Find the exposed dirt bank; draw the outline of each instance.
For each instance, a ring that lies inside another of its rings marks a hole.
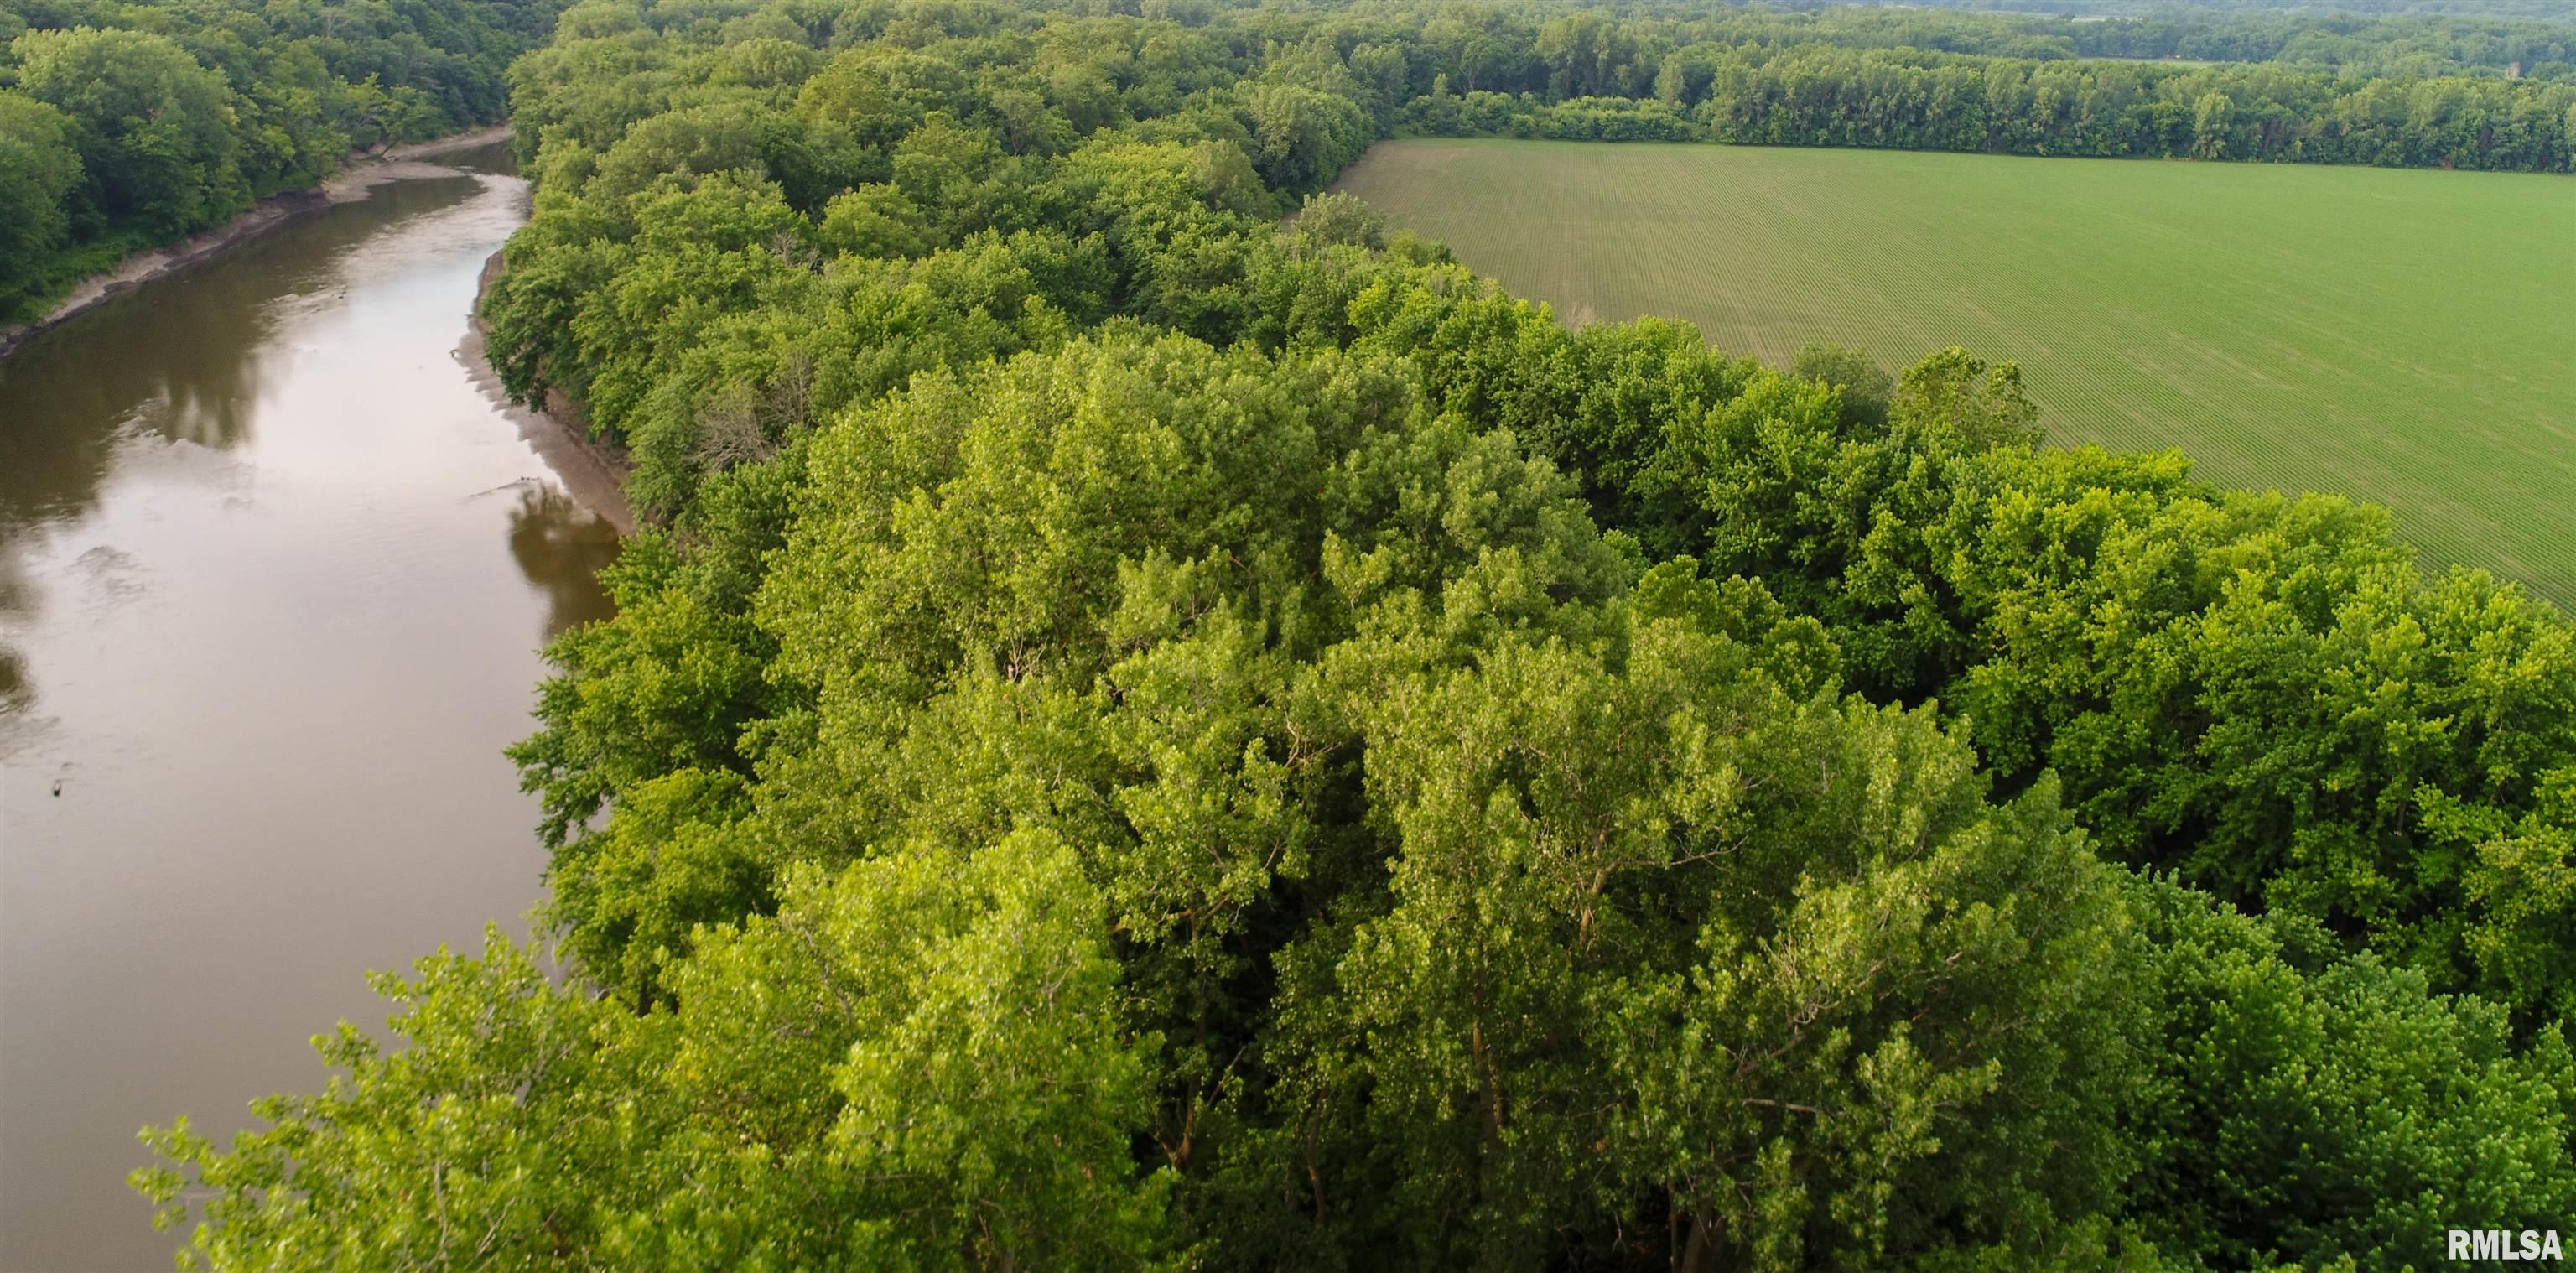
[[[559,392],[549,390],[544,411],[532,410],[509,397],[487,355],[486,329],[479,313],[483,297],[503,271],[503,254],[497,251],[484,263],[466,333],[454,353],[490,402],[516,424],[522,436],[563,483],[572,497],[625,535],[633,535],[637,520],[623,493],[623,481],[631,465],[623,450],[591,439],[581,410]]]
[[[315,186],[269,196],[224,225],[159,248],[130,255],[111,270],[87,279],[41,320],[0,328],[0,359],[29,338],[134,287],[196,265],[259,236],[293,218],[364,197],[373,186],[390,181],[452,174],[458,170],[422,161],[424,156],[497,143],[511,136],[508,126],[497,126],[398,147],[352,160],[343,170]]]

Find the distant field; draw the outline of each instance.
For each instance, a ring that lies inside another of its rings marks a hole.
[[[1657,314],[1694,321],[1714,345],[1783,362],[1800,344],[1821,338],[1865,348],[1894,369],[1946,344],[2020,362],[2054,439],[2133,449],[2184,448],[2205,476],[2237,485],[2340,492],[2391,506],[2429,564],[2482,564],[2576,609],[2576,179],[2535,175],[1998,157],[1906,152],[1528,141],[1421,140],[1384,143],[1346,172],[1341,186],[1386,210],[1395,224],[1447,241],[1467,264],[1576,322]]]

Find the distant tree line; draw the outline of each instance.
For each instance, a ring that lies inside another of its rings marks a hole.
[[[1393,125],[1399,132],[1618,140],[1713,140],[1732,143],[1925,149],[2039,155],[2227,159],[2567,172],[2576,161],[2576,83],[2551,62],[2551,78],[2361,73],[2351,68],[2308,70],[2277,62],[2200,65],[2002,56],[1816,42],[1695,42],[1659,52],[1659,38],[1603,11],[1587,11],[1554,19],[1534,33],[1520,73],[1496,76],[1475,56],[1448,59],[1460,73],[1434,72],[1428,93],[1408,102]]]
[[[352,149],[425,138],[505,117],[505,73],[509,60],[547,34],[557,7],[543,0],[423,0],[261,4],[224,0],[129,4],[95,0],[0,0],[0,323],[26,316],[82,276],[104,269],[117,258],[221,223],[265,195],[313,184],[336,170]]]
[[[2400,17],[2479,21],[2513,19],[2565,22],[2569,14],[2558,0],[2322,0],[2192,0],[2186,5],[2170,0],[1920,0],[1928,8],[1961,9],[1981,13],[2018,13],[2058,16],[2153,18],[2178,14],[2193,15],[2260,16],[2297,21]]]
[[[2128,14],[2005,13],[1981,3],[1965,9],[1930,6],[1602,6],[1628,27],[1669,49],[1705,42],[1734,45],[1822,43],[1851,48],[1900,48],[2045,60],[2081,58],[2164,59],[2274,63],[2294,69],[2360,75],[2513,75],[2546,79],[2576,76],[2576,16],[2559,10],[2547,20],[2537,17],[2368,16],[2311,7],[2253,10],[2159,3]],[[1533,25],[1558,15],[1526,10]]]
[[[331,1085],[261,1103],[265,1127],[222,1147],[174,1125],[137,1181],[214,1268],[564,1268],[2379,1269],[2437,1261],[2446,1225],[2541,1226],[2576,1209],[2576,626],[2483,571],[2421,578],[2382,509],[2211,486],[2182,457],[2050,448],[2014,365],[1943,350],[1896,374],[1827,346],[1782,369],[1722,354],[1670,321],[1567,327],[1322,186],[1407,104],[1478,10],[1222,9],[1158,0],[1127,16],[991,3],[587,2],[513,70],[516,133],[537,198],[484,310],[507,385],[630,447],[648,526],[608,575],[620,612],[561,639],[520,764],[552,859],[540,933],[385,978],[399,1050],[349,1028],[323,1043]]]
[[[2560,12],[2554,20],[2360,16],[2310,11],[2287,13],[2225,13],[2166,7],[2146,16],[2110,21],[2069,20],[2043,29],[2062,33],[2071,52],[2082,57],[2268,62],[2300,70],[2348,74],[2434,76],[2479,73],[2538,79],[2576,78],[2576,16]],[[1952,51],[2010,53],[2011,49],[1962,48]],[[1948,48],[1944,45],[1914,41],[1921,48]]]

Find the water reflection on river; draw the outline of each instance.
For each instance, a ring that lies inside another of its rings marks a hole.
[[[607,609],[591,576],[614,553],[614,533],[570,501],[454,355],[481,263],[521,219],[525,192],[513,178],[464,175],[404,182],[283,229],[213,264],[133,293],[36,340],[0,365],[0,1270],[167,1269],[170,1248],[121,1179],[145,1160],[134,1131],[184,1111],[221,1136],[249,1123],[245,1102],[269,1089],[315,1087],[322,1073],[305,1040],[343,1016],[376,1025],[384,1014],[361,980],[441,945],[475,946],[487,920],[514,929],[540,889],[533,809],[499,749],[524,733],[544,638]]]

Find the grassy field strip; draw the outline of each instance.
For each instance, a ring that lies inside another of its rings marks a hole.
[[[2131,448],[2184,448],[2208,477],[2244,486],[2337,491],[2391,506],[2430,564],[2485,564],[2576,607],[2576,181],[2542,176],[2308,167],[2054,160],[1875,151],[1430,140],[1385,143],[1345,175],[1343,187],[1386,208],[1396,223],[1448,241],[1467,263],[1576,322],[1657,314],[1694,321],[1715,345],[1782,361],[1810,339],[1852,343],[1896,367],[1946,343],[2021,362],[2056,439]]]

